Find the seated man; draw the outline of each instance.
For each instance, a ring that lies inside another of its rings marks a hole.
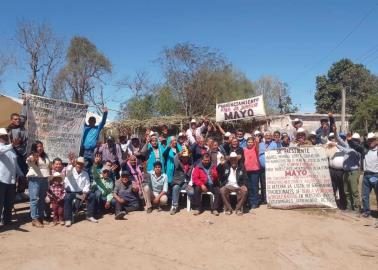
[[[195,168],[193,169],[192,178],[194,190],[193,203],[193,208],[195,208],[194,215],[198,215],[203,212],[202,199],[202,193],[212,192],[214,196],[214,201],[211,207],[211,213],[217,216],[219,215],[219,191],[218,174],[215,166],[211,165],[210,155],[206,152],[201,158],[201,160]]]
[[[101,176],[97,171],[96,167],[92,165],[92,174],[94,181],[92,182],[91,191],[89,195],[88,201],[87,214],[87,220],[91,222],[97,223],[99,221],[95,217],[98,213],[98,209],[103,205],[105,209],[110,209],[111,205],[115,205],[115,200],[113,200],[113,195],[112,195],[114,187],[113,181],[110,177],[110,169],[104,166],[101,171]]]
[[[132,180],[131,182],[132,174],[127,170],[121,172],[121,178],[115,182],[115,187],[113,193],[113,197],[116,201],[115,212],[115,219],[118,220],[122,219],[128,212],[136,211],[140,209],[139,191],[139,187],[135,184]]]
[[[175,168],[174,172],[172,186],[173,184],[172,191],[172,205],[171,209],[170,214],[173,215],[178,211],[179,198],[181,190],[186,190],[187,186],[190,181],[192,171],[192,167],[190,163],[189,154],[186,148],[185,150],[175,155],[174,162],[174,168]],[[187,196],[193,196],[193,194],[187,193]]]
[[[168,179],[166,174],[162,173],[162,163],[159,161],[157,161],[153,164],[154,170],[149,172],[150,183],[143,186],[146,205],[147,209],[147,213],[151,213],[153,209],[153,206],[158,206],[158,211],[161,211],[161,206],[166,205],[168,201],[167,193],[168,191]]]
[[[232,214],[232,210],[229,196],[231,192],[237,192],[237,196],[236,215],[242,215],[243,213],[241,209],[247,197],[248,192],[247,185],[248,178],[244,168],[244,166],[238,164],[238,155],[234,152],[232,152],[228,162],[224,162],[224,160],[218,165],[217,170],[219,174],[219,179],[221,188],[220,192],[225,208],[226,214],[228,215]]]
[[[66,194],[64,198],[64,219],[66,227],[70,227],[72,219],[72,204],[73,200],[77,198],[83,200],[85,200],[90,189],[90,185],[89,176],[87,172],[83,170],[85,162],[84,157],[79,157],[76,161],[71,154],[69,160],[69,165],[67,166],[65,180],[64,178],[64,183],[66,191]]]

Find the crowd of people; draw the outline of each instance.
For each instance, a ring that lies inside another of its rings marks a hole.
[[[265,151],[287,147],[296,147],[323,146],[329,161],[329,166],[333,189],[340,209],[360,213],[364,217],[370,217],[369,197],[373,188],[378,195],[378,147],[376,134],[370,132],[364,141],[358,133],[350,134],[339,133],[335,126],[333,115],[321,120],[319,129],[315,131],[304,130],[303,123],[299,118],[293,121],[293,133],[252,130],[249,134],[240,128],[234,132],[224,131],[220,125],[211,123],[207,118],[198,123],[195,119],[191,120],[188,130],[180,132],[177,136],[170,134],[166,126],[162,126],[160,134],[152,130],[147,130],[143,138],[134,135],[128,138],[122,135],[117,140],[111,136],[107,136],[104,143],[99,143],[99,137],[107,119],[107,109],[104,109],[102,121],[96,126],[96,119],[91,117],[85,127],[79,156],[69,153],[68,164],[64,164],[60,156],[50,160],[41,141],[29,142],[25,126],[26,118],[15,113],[10,116],[11,124],[6,128],[0,128],[0,212],[3,225],[11,224],[12,220],[12,211],[16,194],[23,198],[27,187],[30,200],[30,214],[33,226],[42,228],[51,217],[54,224],[72,226],[74,212],[80,209],[84,209],[88,221],[97,223],[99,216],[105,213],[114,213],[115,220],[121,220],[130,211],[144,211],[148,212],[167,210],[174,216],[180,209],[180,194],[186,194],[190,200],[194,215],[199,215],[205,210],[204,195],[210,195],[210,209],[212,214],[217,216],[221,213],[241,215],[266,203]],[[362,188],[362,208],[359,188],[359,176],[363,173]],[[236,194],[236,207],[232,208],[231,194]],[[29,143],[31,151],[27,153]]]

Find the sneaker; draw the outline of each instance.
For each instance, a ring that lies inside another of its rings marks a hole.
[[[98,223],[98,220],[93,217],[88,217],[87,220],[94,223]]]
[[[172,206],[170,211],[170,215],[175,215],[177,212],[177,207],[173,206]]]
[[[160,205],[157,210],[159,212],[161,212],[163,210]]]
[[[67,227],[70,227],[72,224],[72,222],[70,221],[65,221],[64,225]]]
[[[219,212],[217,210],[213,210],[215,211],[212,211],[212,214],[216,216],[219,216]]]
[[[122,220],[126,214],[126,212],[124,211],[122,211],[116,214],[115,215],[115,220]]]
[[[152,213],[153,209],[152,207],[149,208],[145,211],[149,214]]]
[[[39,228],[43,228],[44,226],[38,219],[34,219],[33,221],[32,219],[32,226]]]
[[[364,218],[369,218],[370,214],[368,212],[364,212],[364,214],[363,212],[361,216]]]

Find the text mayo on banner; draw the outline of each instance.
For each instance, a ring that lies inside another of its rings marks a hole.
[[[87,105],[72,103],[28,94],[25,95],[27,111],[28,148],[30,149],[31,144],[35,141],[38,140],[43,143],[45,152],[48,154],[50,159],[57,157],[60,157],[64,162],[68,162],[68,154],[71,152],[78,156],[82,138],[85,118],[87,110]]]
[[[336,208],[336,205],[331,182],[327,158],[323,147],[310,147],[300,148],[290,147],[266,151],[265,155],[266,161],[266,186],[268,207],[287,209],[293,208],[316,207],[325,207]]]
[[[266,114],[263,99],[263,95],[255,97],[241,100],[222,103],[216,105],[216,122],[235,120],[242,119],[251,118],[255,116],[265,116]]]

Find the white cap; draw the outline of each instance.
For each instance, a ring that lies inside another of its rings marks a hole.
[[[258,130],[257,129],[254,133],[254,135],[258,135],[262,133]]]
[[[84,164],[85,162],[85,161],[84,157],[78,157],[76,161],[78,163]]]
[[[359,133],[353,133],[352,138],[352,139],[356,139],[360,140],[361,137],[360,137]]]
[[[5,128],[0,128],[0,136],[3,135],[8,135],[8,134]]]
[[[55,178],[61,178],[62,180],[62,176],[60,172],[54,172],[53,177],[52,175],[53,180]]]
[[[312,131],[311,130],[310,135],[315,135],[316,137],[316,132],[314,131]]]
[[[231,135],[231,133],[230,132],[226,132],[224,135],[224,137],[230,137]]]
[[[149,136],[153,136],[155,133],[151,130],[149,134]]]
[[[369,132],[371,133],[368,133],[367,137],[368,141],[370,139],[375,139],[376,137],[374,133],[373,132]]]
[[[183,132],[180,132],[178,135],[178,137],[182,137],[185,136]]]
[[[265,130],[264,135],[271,135],[271,132],[270,131],[266,131]]]
[[[302,133],[306,133],[306,130],[303,128],[298,128],[297,133],[297,134]]]
[[[334,137],[336,135],[332,132],[330,133],[329,133],[328,137]]]
[[[237,158],[238,156],[236,152],[231,152],[230,154],[230,158]]]
[[[191,123],[196,123],[196,121],[197,120],[193,119],[192,118]]]
[[[299,118],[295,118],[292,122],[296,123],[297,122],[302,122],[300,123],[304,122],[300,119]]]

